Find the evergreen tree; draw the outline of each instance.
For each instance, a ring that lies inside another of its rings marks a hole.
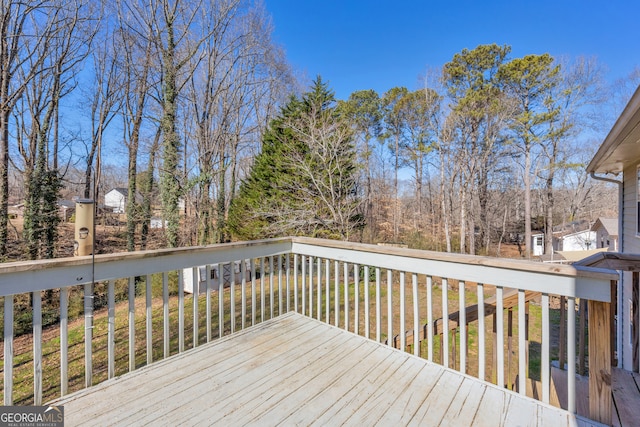
[[[356,189],[356,156],[352,130],[345,118],[336,107],[334,94],[319,76],[314,82],[310,91],[300,98],[292,97],[282,109],[278,117],[272,121],[263,138],[262,151],[256,158],[250,174],[243,182],[237,197],[232,202],[228,223],[229,230],[236,238],[255,239],[289,235],[297,235],[341,239],[348,239],[354,231],[363,227],[360,201]]]

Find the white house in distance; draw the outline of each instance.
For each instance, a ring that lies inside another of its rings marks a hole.
[[[533,233],[532,236],[532,240],[533,256],[540,256],[544,254],[544,233]]]
[[[125,188],[114,188],[105,194],[105,208],[110,209],[115,213],[124,213],[125,211],[128,193],[128,190]]]
[[[590,224],[586,221],[579,221],[561,226],[554,227],[553,236],[553,246],[555,251],[586,251],[596,248],[596,232],[591,230]]]
[[[600,217],[594,224],[590,230],[596,233],[596,237],[595,241],[598,248],[608,248],[609,251],[616,252],[618,251],[618,218],[608,218]]]
[[[616,346],[619,364],[623,369],[638,371],[640,366],[639,349],[640,325],[638,312],[640,273],[640,86],[636,91],[588,166],[587,170],[593,178],[607,181],[617,184],[619,188],[619,230],[618,249],[621,253],[604,252],[593,256],[582,263],[587,265],[611,268],[621,271],[621,280],[618,285],[615,298],[617,315],[617,339]]]

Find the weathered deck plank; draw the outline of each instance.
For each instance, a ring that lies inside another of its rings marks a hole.
[[[190,425],[427,425],[508,425],[516,424],[543,425],[571,425],[576,418],[566,412],[487,384],[470,377],[306,317],[290,313],[115,379],[51,403],[65,406],[66,425],[147,425],[151,424]]]

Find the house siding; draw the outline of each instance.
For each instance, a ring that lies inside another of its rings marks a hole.
[[[637,164],[628,168],[623,171],[623,192],[622,211],[623,229],[622,234],[624,237],[622,241],[623,246],[621,251],[628,253],[640,253],[640,237],[636,235],[637,213],[636,180]]]

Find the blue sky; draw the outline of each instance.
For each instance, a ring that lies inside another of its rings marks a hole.
[[[338,99],[345,99],[355,90],[374,89],[380,94],[394,86],[419,87],[419,78],[428,68],[441,67],[463,48],[471,49],[480,44],[496,43],[513,47],[511,57],[546,53],[573,58],[579,56],[595,57],[608,68],[607,78],[611,81],[628,75],[635,66],[640,66],[640,27],[637,22],[640,11],[640,2],[610,0],[590,1],[520,1],[379,1],[322,0],[318,1],[290,0],[265,0],[266,7],[273,17],[275,40],[283,46],[292,65],[311,79],[320,74],[336,92]]]

